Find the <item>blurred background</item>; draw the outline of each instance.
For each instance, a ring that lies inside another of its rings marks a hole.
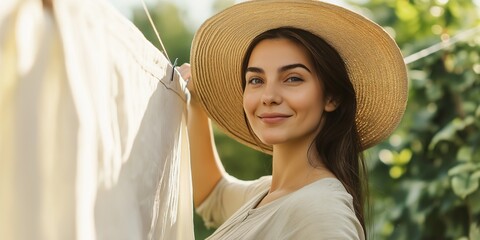
[[[365,152],[369,171],[370,201],[369,226],[367,230],[371,239],[467,239],[480,240],[480,192],[479,188],[480,174],[480,0],[346,0],[342,1],[330,1],[366,15],[384,27],[396,40],[408,62],[410,90],[406,114],[399,127],[389,139]],[[222,9],[236,3],[231,0],[187,0],[179,1],[145,0],[171,60],[177,58],[179,63],[189,62],[190,45],[195,31],[205,19]],[[271,172],[270,157],[245,147],[215,130],[216,143],[225,167],[230,174],[241,179],[253,179]],[[157,48],[161,48],[139,0],[110,0],[122,13],[130,19]],[[203,239],[214,230],[204,228],[201,219],[195,216],[195,239]]]

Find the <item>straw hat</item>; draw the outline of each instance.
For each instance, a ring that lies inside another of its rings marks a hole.
[[[338,6],[318,1],[304,0],[291,1],[279,0],[245,1],[226,9],[207,20],[196,33],[192,45],[190,62],[197,96],[212,120],[229,135],[247,146],[270,153],[272,147],[263,144],[251,135],[245,122],[242,104],[241,69],[242,61],[247,48],[254,37],[268,30],[283,27],[293,27],[309,31],[324,39],[337,50],[345,62],[348,73],[356,91],[357,105],[356,121],[363,148],[367,149],[385,139],[394,131],[402,117],[406,106],[408,88],[406,68],[400,50],[394,41],[380,26],[360,15]]]

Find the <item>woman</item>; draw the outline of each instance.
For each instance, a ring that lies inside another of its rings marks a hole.
[[[400,120],[406,104],[407,84],[405,66],[397,45],[379,26],[352,12],[336,6],[316,1],[252,1],[232,6],[208,20],[197,32],[192,47],[192,77],[194,84],[187,84],[192,95],[188,111],[188,124],[192,166],[195,205],[208,226],[220,226],[210,239],[366,239],[363,206],[366,175],[361,151],[386,138],[394,129]],[[243,143],[272,155],[272,175],[248,182],[237,180],[227,174],[223,168],[214,147],[208,115],[228,134]],[[191,78],[189,66],[185,65],[180,69],[185,79]]]

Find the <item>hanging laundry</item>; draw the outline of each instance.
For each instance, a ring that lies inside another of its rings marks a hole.
[[[89,239],[193,239],[193,229],[190,170],[184,114],[187,90],[177,74],[171,79],[173,69],[165,56],[146,40],[139,30],[104,0],[55,0],[50,8],[44,8],[41,0],[3,0],[0,4],[0,239]]]

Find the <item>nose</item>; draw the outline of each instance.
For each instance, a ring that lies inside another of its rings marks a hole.
[[[282,99],[280,95],[279,90],[275,84],[276,83],[269,83],[269,81],[268,80],[264,87],[262,95],[262,101],[263,105],[277,105],[281,103],[281,99]]]

